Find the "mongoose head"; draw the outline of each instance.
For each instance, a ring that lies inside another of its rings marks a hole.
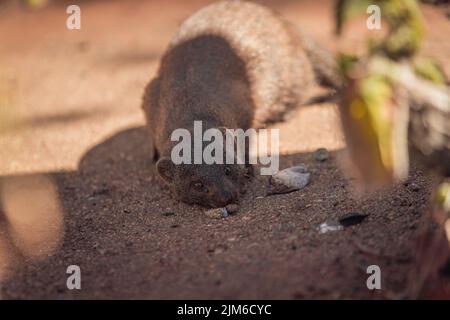
[[[234,164],[230,165],[224,164],[183,164],[175,165],[170,158],[164,157],[157,161],[157,171],[161,178],[170,185],[181,201],[191,204],[197,204],[208,207],[223,207],[228,204],[236,202],[240,194],[244,193],[245,180],[251,177],[252,171],[250,166],[240,165]]]

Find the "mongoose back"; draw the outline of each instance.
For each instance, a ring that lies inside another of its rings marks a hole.
[[[204,130],[211,128],[240,128],[245,130],[251,127],[260,127],[267,123],[280,120],[287,109],[305,102],[310,96],[310,89],[315,80],[315,73],[326,78],[328,71],[323,63],[317,69],[311,61],[311,57],[321,57],[305,50],[305,41],[295,32],[291,26],[270,9],[254,3],[239,1],[220,1],[203,8],[183,22],[173,38],[161,61],[157,75],[146,88],[143,105],[146,115],[147,123],[153,137],[158,160],[156,165],[158,173],[172,188],[182,201],[213,207],[220,207],[237,200],[248,172],[246,166],[211,164],[174,164],[171,160],[171,151],[176,142],[171,142],[171,134],[175,129],[184,128],[192,132],[195,121],[202,121]]]

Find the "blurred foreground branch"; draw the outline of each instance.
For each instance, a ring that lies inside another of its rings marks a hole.
[[[372,0],[373,4],[379,5],[383,17],[389,28],[386,37],[379,42],[369,40],[367,53],[362,58],[341,53],[338,59],[344,82],[340,97],[339,108],[351,162],[363,185],[370,189],[407,178],[409,169],[410,156],[417,157],[441,175],[442,183],[435,188],[431,212],[434,219],[441,227],[438,231],[426,230],[416,249],[417,257],[417,269],[408,289],[409,297],[429,296],[431,291],[441,290],[446,298],[450,297],[450,285],[446,288],[444,277],[440,272],[450,265],[450,178],[450,107],[450,90],[445,81],[445,77],[438,64],[431,59],[418,59],[416,56],[423,38],[423,24],[418,3],[414,0]],[[353,16],[364,13],[369,2],[353,0],[338,0],[336,8],[336,32],[341,33],[343,23]]]

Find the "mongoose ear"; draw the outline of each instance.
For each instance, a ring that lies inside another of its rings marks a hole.
[[[170,184],[173,183],[174,174],[174,170],[175,168],[173,163],[170,158],[166,157],[163,157],[157,161],[156,166],[158,173],[163,180]]]

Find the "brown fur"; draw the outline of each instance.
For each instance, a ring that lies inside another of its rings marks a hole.
[[[159,159],[157,169],[162,178],[171,185],[182,201],[215,207],[223,206],[238,199],[245,170],[239,166],[211,165],[174,165],[169,158],[174,143],[169,140],[173,130],[180,128],[193,129],[194,120],[202,120],[204,129],[222,127],[247,129],[251,127],[259,127],[269,122],[281,120],[283,113],[290,107],[303,103],[310,97],[309,89],[314,82],[314,71],[302,40],[287,23],[266,7],[252,3],[237,1],[221,1],[205,7],[186,20],[180,27],[163,57],[157,75],[146,88],[143,106]],[[320,73],[322,66],[316,72]]]

